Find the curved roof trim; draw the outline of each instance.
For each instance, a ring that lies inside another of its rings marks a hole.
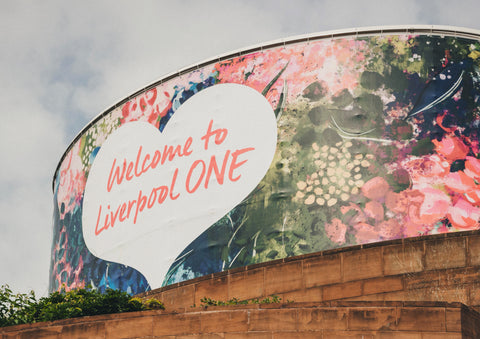
[[[73,139],[63,154],[56,168],[53,177],[52,186],[53,192],[55,185],[55,178],[61,164],[72,147],[90,127],[103,117],[121,105],[142,93],[174,78],[185,74],[219,61],[241,56],[265,49],[267,49],[289,44],[327,39],[332,39],[355,36],[356,37],[389,35],[410,34],[443,35],[480,40],[480,31],[461,27],[437,25],[397,25],[395,26],[374,26],[326,31],[289,37],[284,39],[279,39],[266,42],[239,49],[207,59],[203,61],[183,68],[177,71],[165,75],[158,80],[148,85],[137,90],[130,95],[114,104],[91,120]]]

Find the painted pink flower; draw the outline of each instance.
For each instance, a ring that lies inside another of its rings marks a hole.
[[[337,218],[335,218],[329,223],[325,224],[325,230],[327,235],[331,241],[335,243],[340,245],[345,243],[345,235],[347,230],[347,226],[341,222],[341,220]]]
[[[172,105],[170,98],[170,94],[167,92],[161,92],[157,90],[159,88],[154,88],[126,102],[122,108],[122,113],[121,122],[122,124],[127,122],[140,120],[141,121],[147,121],[150,123],[158,125],[159,118],[165,116]]]
[[[383,221],[384,219],[384,209],[382,204],[374,200],[367,202],[365,205],[364,211],[367,216],[375,220],[375,222]]]
[[[474,189],[476,185],[473,179],[465,174],[463,171],[453,172],[448,174],[444,179],[445,186],[446,186],[455,192],[460,193],[465,193]]]
[[[408,189],[397,193],[391,191],[387,192],[385,204],[390,211],[397,213],[403,213],[409,214],[411,219],[415,219],[419,216],[415,213],[420,210],[420,207],[425,199],[425,195],[421,191],[417,190]]]
[[[445,218],[447,210],[451,205],[450,195],[441,190],[433,187],[425,186],[421,190],[415,189],[408,189],[399,193],[391,192],[387,193],[385,204],[388,210],[395,213],[401,226],[404,236],[409,237],[417,236],[431,232],[437,222]],[[389,215],[390,211],[385,214]]]
[[[403,230],[401,225],[397,220],[393,219],[392,219],[387,220],[382,222],[377,226],[379,234],[383,239],[391,240],[392,239],[397,239],[402,237]]]
[[[359,223],[353,226],[356,231],[355,237],[357,242],[361,244],[365,243],[369,243],[377,241],[380,239],[378,231],[372,226],[366,223]]]
[[[403,164],[403,166],[410,176],[414,184],[424,184],[429,183],[438,179],[438,177],[442,177],[449,173],[450,169],[450,164],[444,159],[438,155],[434,154],[433,155],[429,155],[418,158],[410,159]]]
[[[358,223],[367,222],[368,217],[361,208],[357,205],[353,203],[351,203],[347,206],[342,206],[341,209],[342,214],[344,215],[351,211],[355,211],[358,212],[349,218],[348,218],[347,222],[349,225],[353,225]]]
[[[480,206],[480,185],[477,185],[477,187],[465,193],[465,198],[471,203],[476,206]]]
[[[450,196],[441,190],[431,187],[427,187],[421,190],[424,195],[424,199],[420,207],[419,211],[420,221],[425,224],[433,224],[445,217],[447,211],[451,204]]]
[[[73,210],[80,201],[86,184],[86,179],[81,160],[79,155],[81,148],[81,142],[77,142],[68,153],[62,163],[60,169],[60,179],[57,194],[57,199],[59,211],[61,211],[60,216],[61,220],[65,215],[65,214]],[[62,207],[62,203],[64,203],[63,209]]]
[[[470,177],[478,181],[480,181],[480,159],[475,158],[467,155],[466,159],[464,172]]]
[[[424,204],[425,196],[421,191],[414,189],[415,190],[408,189],[399,193],[396,197],[395,204],[389,205],[389,209],[394,212],[401,214],[403,219],[402,221],[405,228],[406,236],[415,236],[419,234],[423,234],[425,227],[424,223],[421,217],[421,209],[423,202]]]
[[[468,202],[463,199],[459,199],[455,204],[448,209],[447,215],[450,221],[455,228],[462,229],[478,229],[480,225],[479,226],[480,216],[480,209],[474,206]]]
[[[410,220],[406,219],[408,220],[404,220],[403,224],[404,230],[403,229],[404,235],[404,237],[414,237],[427,234],[433,229],[433,225],[429,224],[423,224],[418,221],[419,220],[415,221]]]
[[[422,224],[420,215],[421,207],[424,201],[425,197],[423,194],[418,191],[412,191],[407,194],[404,201],[406,201],[406,214],[405,218],[409,223],[418,224]]]
[[[389,190],[389,185],[385,179],[381,177],[374,177],[368,181],[363,185],[361,189],[364,196],[372,200],[380,201],[384,199],[386,195]]]
[[[352,52],[355,51],[354,55],[361,60],[368,51],[368,45],[362,41],[356,41],[352,44],[339,41],[321,41],[313,42],[306,47],[299,45],[282,46],[281,48],[272,49],[269,54],[254,53],[233,60],[218,62],[214,69],[218,71],[217,82],[222,83],[237,83],[244,84],[261,92],[266,86],[282,69],[286,64],[285,60],[289,60],[287,67],[281,76],[272,86],[266,96],[272,107],[276,107],[283,87],[283,79],[298,79],[288,85],[287,100],[293,99],[302,93],[306,86],[321,79],[326,79],[325,89],[327,97],[346,89],[352,92],[358,87],[359,76],[363,69],[362,63],[355,63]],[[257,66],[261,65],[261,72]]]
[[[446,159],[451,163],[452,162],[459,159],[464,159],[468,153],[469,149],[460,139],[454,136],[445,136],[441,141],[433,140],[431,141],[435,144],[437,153],[441,154]]]
[[[385,198],[385,205],[387,209],[393,212],[400,213],[405,211],[405,209],[404,204],[401,203],[402,195],[398,193],[392,191],[388,191]]]

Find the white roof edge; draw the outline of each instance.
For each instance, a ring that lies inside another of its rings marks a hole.
[[[300,40],[318,40],[328,38],[334,38],[339,35],[344,36],[359,34],[357,33],[372,35],[377,34],[381,34],[385,32],[390,34],[397,33],[413,33],[421,31],[429,31],[432,33],[449,33],[455,36],[461,36],[466,33],[480,37],[480,30],[470,29],[461,27],[442,25],[393,25],[391,26],[372,26],[334,30],[325,31],[293,36],[283,39],[277,39],[258,44],[253,45],[238,49],[209,58],[203,61],[183,68],[176,72],[169,73],[164,77],[168,77],[175,74],[181,73],[194,67],[225,58],[233,54],[242,54],[243,51],[250,51],[256,49],[261,49],[273,45],[294,42]]]
[[[302,41],[327,39],[328,38],[336,38],[355,35],[362,36],[380,35],[383,34],[422,33],[424,34],[429,32],[436,35],[447,35],[480,39],[480,30],[472,29],[462,27],[443,25],[393,25],[391,26],[371,26],[324,31],[300,35],[293,36],[283,39],[272,40],[238,49],[212,57],[185,67],[175,72],[168,73],[162,76],[148,85],[140,88],[124,98],[119,100],[108,108],[90,120],[85,126],[73,139],[63,154],[54,172],[53,181],[54,183],[56,174],[61,163],[75,142],[99,119],[132,98],[136,96],[140,93],[182,74],[215,62],[232,57],[236,54],[241,55],[247,51],[250,53],[256,50],[260,50],[282,44],[287,44]]]

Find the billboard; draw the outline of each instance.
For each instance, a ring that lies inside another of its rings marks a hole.
[[[480,44],[478,32],[441,27],[418,26],[333,32],[295,38],[224,56],[167,77],[138,92],[98,116],[74,140],[60,162],[54,177],[54,231],[49,291],[79,287],[114,288],[136,293],[205,275],[247,265],[335,248],[402,238],[478,229],[480,225]]]

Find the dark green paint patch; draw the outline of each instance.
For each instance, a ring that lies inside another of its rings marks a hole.
[[[344,108],[352,104],[353,102],[353,97],[351,93],[346,89],[343,89],[338,95],[333,97],[332,99],[334,106],[338,107],[339,108]]]
[[[322,106],[318,106],[313,108],[309,111],[308,116],[311,122],[315,125],[320,125],[326,122],[329,118],[329,110],[326,108]]]
[[[426,139],[419,140],[416,145],[412,148],[412,155],[419,156],[430,154],[433,152],[435,146],[429,138],[424,138]]]
[[[319,82],[313,82],[313,83],[306,87],[303,92],[303,96],[311,100],[319,100],[325,96],[326,92],[326,91],[323,85]]]
[[[306,128],[299,130],[295,136],[294,139],[296,141],[302,146],[311,146],[311,145],[317,138],[316,132],[315,132],[314,128],[310,127],[306,127]]]
[[[379,88],[384,84],[384,80],[383,76],[376,72],[366,71],[364,72],[363,72],[361,76],[360,81],[361,86],[367,89],[374,90],[378,89]]]

